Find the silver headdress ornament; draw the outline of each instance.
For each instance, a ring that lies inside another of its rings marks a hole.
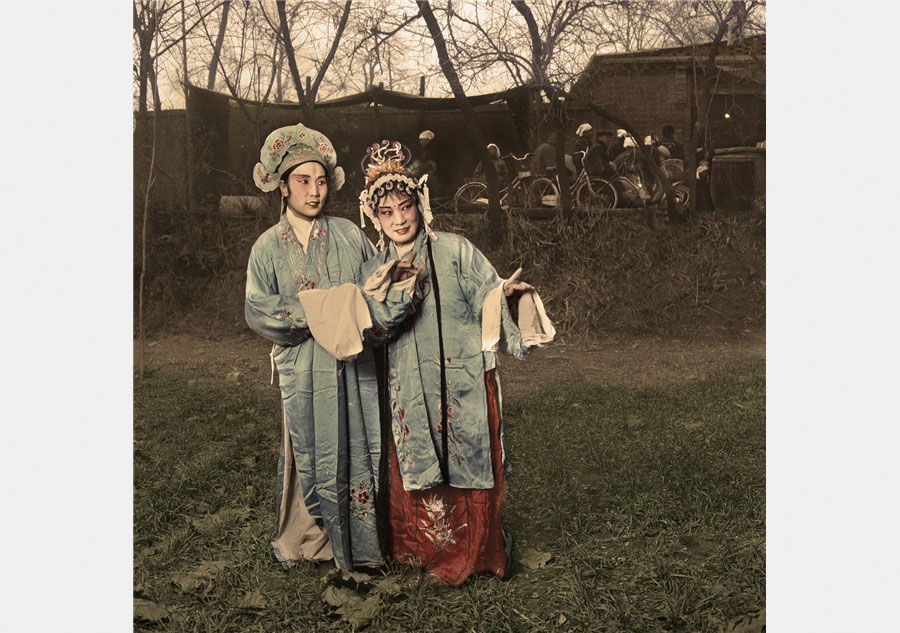
[[[384,196],[393,191],[406,194],[416,199],[418,209],[422,216],[425,230],[432,240],[437,238],[430,226],[433,220],[426,174],[417,180],[405,167],[410,159],[410,153],[401,143],[383,140],[370,146],[361,164],[365,179],[365,186],[359,197],[360,203],[360,226],[365,227],[365,220],[367,216],[379,234],[378,249],[383,250],[385,246],[383,231],[377,215],[377,204]]]

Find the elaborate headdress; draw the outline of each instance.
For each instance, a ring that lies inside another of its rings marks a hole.
[[[425,230],[432,239],[437,239],[430,226],[433,220],[426,174],[417,180],[414,175],[405,168],[410,159],[410,153],[401,143],[383,140],[370,146],[362,163],[362,170],[365,175],[365,186],[360,195],[360,226],[365,227],[365,220],[367,216],[379,234],[379,241],[377,247],[381,250],[384,246],[384,239],[382,227],[377,215],[378,202],[386,195],[392,192],[405,193],[416,200],[418,210],[422,216]]]
[[[300,124],[278,128],[268,135],[260,151],[260,161],[253,168],[253,179],[258,188],[266,192],[275,190],[283,174],[290,168],[302,163],[312,161],[320,163],[325,169],[329,179],[331,188],[336,191],[343,186],[345,178],[343,169],[337,165],[337,157],[331,141],[323,134]]]

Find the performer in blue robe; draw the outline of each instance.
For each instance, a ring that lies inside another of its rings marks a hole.
[[[273,343],[271,355],[274,371],[277,367],[282,401],[282,447],[278,465],[277,518],[272,543],[277,558],[285,564],[301,560],[324,561],[334,559],[339,567],[348,569],[356,565],[379,565],[382,561],[374,511],[380,454],[379,406],[373,353],[361,344],[364,328],[371,325],[366,305],[359,293],[360,266],[376,252],[361,230],[348,220],[321,214],[330,192],[339,190],[345,178],[330,140],[321,133],[299,124],[274,130],[265,141],[253,173],[255,184],[264,191],[281,190],[283,212],[277,224],[263,233],[252,247],[247,271],[245,317],[250,329]],[[377,321],[385,327],[393,326],[391,318],[402,319],[410,305],[409,293],[392,292],[381,306],[375,306]],[[342,336],[340,325],[346,315],[356,316],[356,338]]]
[[[475,572],[505,576],[509,564],[500,523],[505,458],[495,352],[499,345],[519,358],[531,347],[551,341],[555,332],[533,287],[518,280],[519,271],[504,281],[483,254],[463,236],[433,231],[426,175],[417,180],[403,167],[408,155],[399,143],[370,146],[366,187],[360,196],[361,215],[367,216],[382,235],[381,251],[363,265],[364,292],[370,305],[380,296],[372,291],[377,281],[407,256],[420,271],[419,282],[424,298],[411,315],[394,327],[382,323],[379,333],[388,343],[386,423],[383,432],[390,435],[390,457],[385,460],[379,509],[386,527],[385,546],[393,559],[426,567],[439,582],[457,586]]]

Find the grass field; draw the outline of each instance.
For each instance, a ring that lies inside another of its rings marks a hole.
[[[537,631],[716,631],[719,623],[765,605],[765,363],[761,360],[742,363],[710,379],[669,390],[616,388],[601,384],[550,386],[521,401],[505,403],[506,442],[514,467],[508,483],[505,523],[514,538],[512,571],[507,581],[480,577],[456,589],[434,587],[413,570],[390,568],[382,579],[325,583],[312,565],[283,569],[271,553],[269,540],[274,518],[274,488],[280,424],[277,386],[229,383],[201,375],[155,369],[135,385],[134,556],[137,630],[176,631],[350,631],[355,614],[369,613],[368,631],[450,632]],[[332,604],[346,603],[340,614]],[[353,602],[352,589],[363,599]]]

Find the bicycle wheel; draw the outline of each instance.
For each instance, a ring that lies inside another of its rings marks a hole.
[[[622,176],[618,176],[612,180],[612,185],[616,192],[617,196],[617,208],[631,208],[639,205],[639,195],[638,190],[634,183],[629,178]]]
[[[547,178],[543,177],[538,177],[530,186],[527,193],[527,206],[531,208],[542,207],[553,207],[557,206],[559,196],[557,187],[554,182]]]
[[[455,212],[459,212],[461,207],[469,206],[477,204],[488,204],[487,193],[487,185],[478,181],[474,181],[463,184],[456,192],[453,199],[453,207]]]
[[[580,184],[575,194],[576,206],[583,209],[594,208],[601,211],[615,208],[618,201],[618,197],[615,189],[609,182],[604,179],[595,179],[589,183],[586,181]]]
[[[573,197],[575,208],[580,209],[587,209],[590,207],[593,195],[589,185],[587,181],[580,183],[576,189]]]
[[[688,185],[684,183],[676,183],[674,186],[675,200],[677,205],[688,206],[690,201],[690,190]]]
[[[689,186],[685,183],[681,182],[673,183],[674,196],[676,205],[684,207],[688,207],[690,200],[690,193]],[[663,194],[660,204],[665,207],[666,204],[666,196]]]

